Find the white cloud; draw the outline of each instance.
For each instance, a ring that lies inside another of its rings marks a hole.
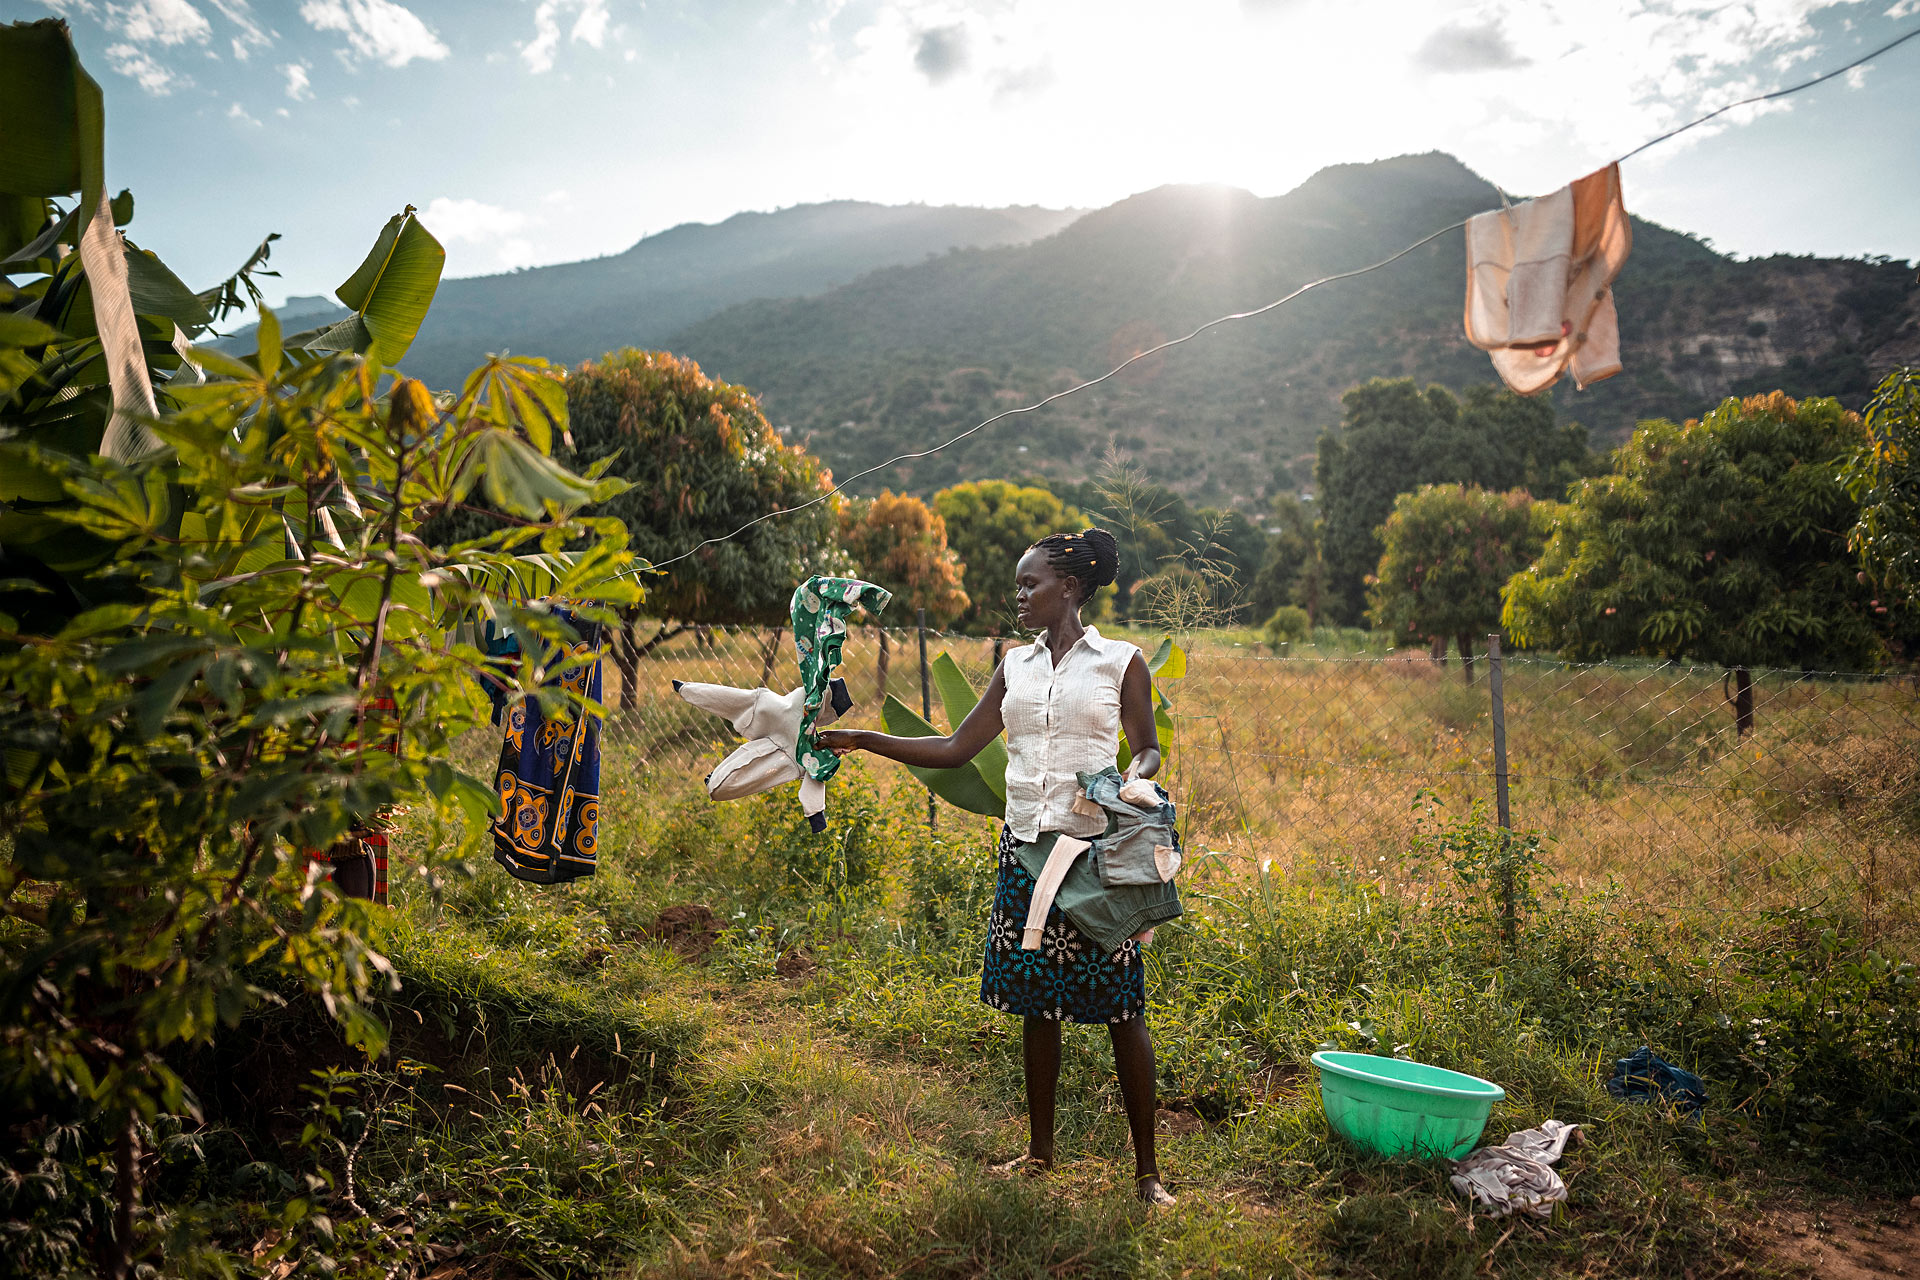
[[[527,224],[527,217],[522,213],[468,198],[442,197],[433,198],[421,215],[421,219],[440,239],[467,243],[484,244],[521,230]]]
[[[109,46],[105,52],[114,71],[133,79],[146,91],[157,96],[163,96],[191,84],[191,79],[164,66],[145,51],[134,45],[121,43]]]
[[[400,68],[415,59],[435,61],[448,57],[451,51],[419,16],[394,0],[304,0],[299,15],[316,30],[344,33],[354,54]]]
[[[231,104],[227,113],[229,119],[257,128],[261,126],[261,122],[247,111],[242,104],[236,101]]]
[[[111,5],[109,11],[122,34],[135,44],[156,44],[170,46],[188,42],[205,43],[211,34],[211,23],[187,0],[136,0],[131,5]]]
[[[285,90],[287,97],[297,101],[312,97],[312,93],[308,68],[302,63],[288,63],[279,68],[285,79]]]
[[[560,38],[561,16],[566,11],[579,10],[569,33],[569,40],[596,48],[603,47],[610,23],[606,0],[542,0],[535,12],[535,37],[521,47],[521,53],[530,71],[538,74],[550,70],[554,64]]]
[[[227,21],[239,28],[239,33],[231,38],[231,47],[236,60],[247,61],[253,51],[270,47],[274,38],[255,21],[247,0],[208,0]]]
[[[441,197],[434,198],[420,214],[422,224],[446,244],[472,246],[472,251],[450,250],[449,260],[454,269],[467,272],[497,270],[529,265],[535,260],[535,244],[524,234],[541,221],[522,212],[468,198]]]

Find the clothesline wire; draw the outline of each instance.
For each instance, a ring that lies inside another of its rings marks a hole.
[[[1369,265],[1315,279],[1260,307],[1215,317],[1185,334],[1133,354],[1103,374],[1075,384],[1032,403],[1002,411],[927,449],[900,454],[853,474],[805,503],[764,513],[726,534],[703,540],[686,551],[650,566],[655,572],[691,557],[706,547],[730,541],[763,522],[804,511],[823,502],[864,477],[901,463],[929,457],[1007,418],[1034,413],[1056,401],[1106,382],[1137,362],[1186,343],[1220,325],[1261,316],[1318,287],[1380,270],[1444,235],[1463,228],[1470,219],[1461,219],[1429,234],[1389,256]],[[1728,104],[1639,145],[1610,163],[1618,164],[1739,107],[1790,96],[1850,71],[1920,35],[1920,25],[1849,63],[1798,84]]]

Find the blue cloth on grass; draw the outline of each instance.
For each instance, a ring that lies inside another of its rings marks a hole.
[[[1699,1077],[1660,1058],[1648,1047],[1644,1046],[1627,1057],[1616,1061],[1613,1073],[1605,1086],[1612,1096],[1625,1100],[1643,1102],[1658,1098],[1670,1101],[1688,1112],[1698,1112],[1708,1101],[1706,1083]]]

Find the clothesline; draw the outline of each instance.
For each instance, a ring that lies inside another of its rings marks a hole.
[[[1366,266],[1318,278],[1263,306],[1210,319],[1187,333],[1132,355],[1106,372],[1049,395],[1030,404],[1004,410],[927,449],[900,454],[851,475],[805,503],[764,513],[723,535],[706,539],[679,554],[651,565],[655,572],[691,557],[706,547],[729,541],[762,522],[798,513],[827,500],[862,478],[900,463],[929,457],[1007,418],[1034,413],[1061,399],[1104,383],[1139,361],[1189,342],[1217,326],[1264,315],[1318,287],[1380,270],[1446,234],[1465,228],[1470,218],[1440,228],[1387,257]],[[1615,165],[1740,107],[1781,98],[1806,90],[1861,66],[1920,35],[1918,26],[1840,67],[1795,85],[1732,102],[1645,142],[1609,163]]]

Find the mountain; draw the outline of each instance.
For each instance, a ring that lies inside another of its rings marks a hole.
[[[405,364],[407,372],[435,386],[453,386],[490,351],[510,350],[572,364],[624,345],[659,346],[672,334],[733,304],[749,300],[817,294],[880,267],[912,262],[962,246],[996,247],[1022,243],[1051,234],[1079,216],[1079,211],[1025,207],[999,208],[896,206],[840,201],[734,216],[718,224],[685,224],[644,238],[623,253],[597,259],[443,282]],[[344,314],[344,309],[327,299],[297,298],[307,327]],[[229,340],[251,350],[249,330]]]
[[[1279,198],[1223,187],[1165,186],[1096,211],[1033,243],[973,248],[875,271],[816,296],[745,302],[689,326],[668,344],[719,377],[753,387],[773,422],[814,448],[842,477],[899,452],[924,448],[988,417],[1107,370],[1120,359],[1217,316],[1262,305],[1312,279],[1381,260],[1433,230],[1499,204],[1498,191],[1451,156],[1434,153],[1328,168]],[[1341,392],[1373,376],[1408,376],[1458,389],[1493,379],[1489,359],[1462,339],[1463,235],[1454,230],[1381,271],[1324,286],[1267,315],[1224,326],[1035,414],[1003,421],[956,447],[861,481],[924,493],[960,478],[996,475],[1084,480],[1114,446],[1159,480],[1202,500],[1246,501],[1309,482],[1316,435],[1339,422]],[[1633,254],[1617,287],[1626,372],[1583,393],[1566,384],[1554,392],[1560,416],[1584,422],[1598,443],[1619,442],[1643,416],[1693,417],[1725,395],[1781,387],[1794,394],[1839,394],[1856,407],[1887,366],[1920,360],[1920,292],[1908,263],[1787,257],[1736,261],[1697,239],[1636,218]]]

